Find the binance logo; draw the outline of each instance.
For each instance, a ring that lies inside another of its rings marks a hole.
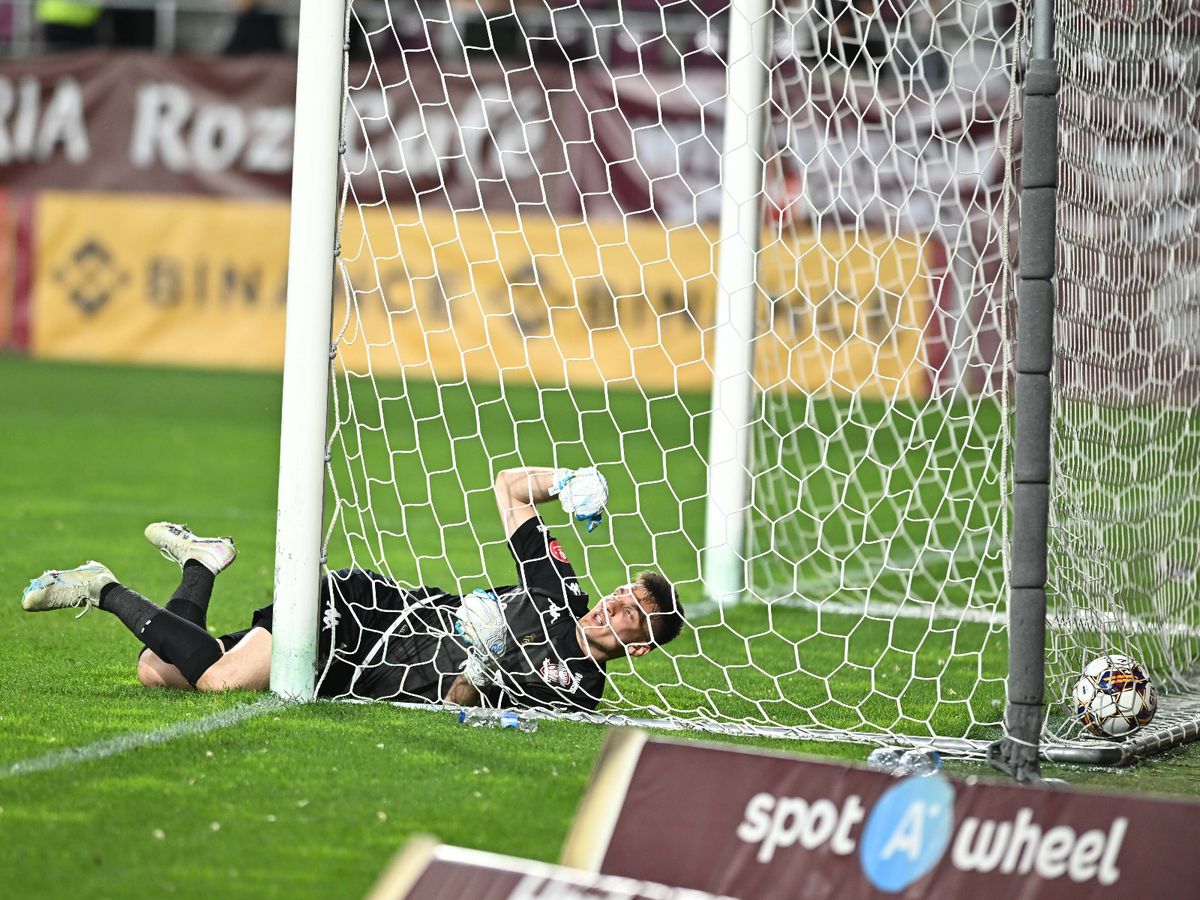
[[[67,262],[53,272],[54,279],[67,293],[70,299],[85,316],[94,314],[110,300],[115,292],[128,283],[129,275],[119,265],[107,248],[95,239],[88,239],[73,252]]]

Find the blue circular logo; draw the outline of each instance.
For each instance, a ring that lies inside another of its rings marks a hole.
[[[954,818],[953,812],[954,790],[948,779],[938,773],[925,777],[911,777],[901,780],[882,795],[869,814],[860,845],[860,860],[865,874],[876,888],[889,892],[900,892],[929,872],[942,859],[950,840]]]

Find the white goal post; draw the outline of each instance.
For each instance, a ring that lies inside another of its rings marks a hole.
[[[305,0],[301,5],[298,53],[283,392],[281,426],[274,597],[277,619],[273,627],[271,689],[282,697],[301,700],[313,699],[316,673],[318,604],[323,526],[325,461],[333,285],[337,225],[339,157],[344,76],[345,5],[327,0]]]
[[[762,226],[763,148],[766,132],[771,25],[768,0],[745,0],[731,5],[729,13],[728,83],[721,162],[721,209],[712,391],[712,416],[708,460],[708,497],[703,574],[707,596],[720,603],[737,601],[745,587],[745,532],[750,466],[750,433],[753,423],[753,340],[757,330],[758,264]]]
[[[1167,0],[1099,36],[1070,8],[1056,44],[1044,30],[1031,53],[1030,5],[987,0],[896,0],[870,9],[847,0],[536,0],[302,2],[271,689],[298,699],[315,695],[319,572],[349,566],[458,593],[513,578],[490,488],[497,471],[518,466],[599,466],[613,488],[606,525],[591,537],[551,520],[594,599],[645,567],[663,570],[681,589],[689,621],[677,642],[631,664],[612,664],[598,717],[681,728],[938,746],[979,756],[1007,734],[1018,776],[1036,776],[1037,744],[1047,740],[1081,757],[1126,762],[1130,752],[1078,741],[1067,704],[1072,674],[1098,652],[1133,652],[1173,698],[1191,695],[1200,632],[1184,596],[1196,577],[1200,516],[1191,517],[1200,438],[1189,379],[1199,331],[1184,297],[1193,262],[1170,248],[1191,245],[1183,220],[1196,208],[1185,160],[1200,137],[1146,124],[1154,104],[1169,103],[1200,54]],[[1061,120],[1026,83],[1048,83],[1055,56],[1063,75],[1062,154],[1048,132]],[[1160,207],[1126,197],[1142,166]],[[1146,93],[1131,73],[1140,63],[1161,77]],[[1160,509],[1140,473],[1172,489]],[[1187,733],[1188,714],[1167,710],[1167,727]],[[1042,562],[1009,553],[1034,541]],[[1122,361],[1154,357],[1138,376]],[[1017,282],[1040,282],[1031,305]],[[1163,264],[1138,270],[1139,252]]]

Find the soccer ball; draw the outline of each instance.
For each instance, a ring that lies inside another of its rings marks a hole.
[[[1157,693],[1142,665],[1128,656],[1109,654],[1096,658],[1086,665],[1073,690],[1073,699],[1076,718],[1088,731],[1101,737],[1122,738],[1151,722],[1157,709]]]

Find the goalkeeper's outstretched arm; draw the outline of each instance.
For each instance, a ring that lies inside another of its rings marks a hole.
[[[554,483],[554,469],[546,467],[526,467],[501,471],[496,477],[494,489],[498,507],[504,524],[506,537],[511,537],[521,525],[536,515],[535,506],[552,499],[551,489]]]

